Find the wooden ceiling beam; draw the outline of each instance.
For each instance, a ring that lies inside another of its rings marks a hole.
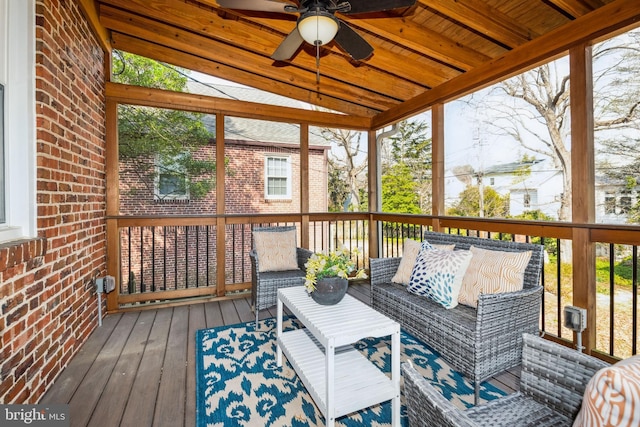
[[[353,116],[372,117],[380,111],[372,109],[340,99],[333,98],[329,96],[319,96],[314,90],[309,90],[233,68],[221,62],[213,61],[152,43],[115,32],[113,36],[113,44],[114,48],[175,65],[214,76],[258,89],[278,94],[289,98]]]
[[[603,6],[605,4],[600,0],[549,0],[549,2],[559,9],[570,15],[575,18],[580,17],[598,8]]]
[[[221,114],[252,119],[276,121],[288,123],[303,123],[323,127],[335,127],[347,129],[366,130],[370,125],[370,118],[347,116],[337,114],[299,109],[251,102],[217,98],[209,96],[169,91],[108,82],[106,86],[106,93],[107,99],[118,103],[196,112],[208,114]]]
[[[458,22],[510,48],[514,48],[528,42],[532,39],[538,36],[529,29],[515,22],[505,14],[491,7],[483,0],[467,0],[463,2],[459,1],[443,0],[418,0],[421,5],[425,7],[436,11],[448,18]]]
[[[95,0],[79,0],[78,3],[92,31],[96,37],[103,51],[108,53],[111,52],[110,35],[109,31],[100,23]]]
[[[393,17],[389,18],[361,19],[352,19],[348,24],[354,28],[363,29],[424,55],[466,71],[490,60],[491,58],[470,48],[463,46],[456,42],[433,31],[420,26],[402,17]]]
[[[381,113],[372,119],[372,129],[377,129],[421,113],[437,103],[444,103],[481,89],[501,80],[523,72],[536,65],[547,62],[568,51],[571,47],[581,43],[587,43],[635,24],[640,20],[640,2],[636,0],[616,0],[588,14],[537,38],[526,45],[515,49],[484,65],[472,70],[402,104]]]
[[[272,69],[281,70],[292,68],[290,64],[273,62],[269,57],[282,40],[280,35],[249,26],[244,23],[222,18],[215,12],[207,12],[201,8],[178,1],[140,0],[108,0],[109,4],[120,8],[108,7],[105,2],[101,8],[101,14],[109,14],[112,19],[127,19],[125,10],[138,15],[143,16],[196,33],[209,39],[214,39],[263,56],[262,63],[268,64]],[[329,54],[321,57],[320,70],[322,75],[347,83],[354,87],[360,87],[368,91],[382,94],[398,102],[410,98],[427,89],[425,84],[395,79],[393,87],[388,86],[389,73],[365,66],[357,66],[358,73],[344,72],[353,67],[340,55]],[[299,70],[294,72],[307,71],[307,75],[316,79],[316,60],[314,56],[299,54],[294,64]]]
[[[399,104],[399,99],[359,88],[325,76],[318,86],[315,75],[293,67],[280,68],[274,67],[271,59],[254,53],[232,47],[224,43],[166,25],[153,20],[102,5],[101,10],[101,22],[109,29],[192,54],[192,55],[224,63],[232,67],[310,90],[341,99],[374,109],[383,110]],[[386,81],[390,91],[395,90],[395,86]]]

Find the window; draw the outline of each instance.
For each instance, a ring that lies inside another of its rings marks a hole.
[[[620,209],[620,214],[627,214],[630,212],[632,205],[632,198],[629,196],[621,196],[620,199],[619,203]]]
[[[285,157],[267,156],[265,162],[265,197],[268,199],[291,199],[291,176],[290,157]]]
[[[525,208],[530,208],[531,206],[531,196],[529,193],[525,193],[524,196],[523,200],[523,204]]]
[[[604,201],[604,206],[605,214],[615,214],[616,208],[616,199],[615,195],[610,193],[606,193]]]
[[[0,0],[0,84],[2,88],[2,106],[0,110],[1,133],[0,144],[0,200],[0,242],[37,236],[36,218],[35,119],[35,2],[20,0]]]
[[[495,179],[496,178],[492,177],[490,179],[490,185],[493,185],[491,186],[495,185]]]
[[[163,161],[158,159],[156,162],[156,200],[189,200],[189,195],[187,177],[186,172],[181,162],[182,158],[179,156],[172,159],[168,159]]]

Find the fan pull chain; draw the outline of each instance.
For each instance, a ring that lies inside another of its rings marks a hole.
[[[320,73],[319,69],[320,61],[320,48],[319,44],[316,44],[316,77],[317,83],[319,86],[320,80]]]

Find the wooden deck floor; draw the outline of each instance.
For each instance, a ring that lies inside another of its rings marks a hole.
[[[201,303],[171,308],[112,314],[104,319],[102,327],[96,329],[42,399],[41,403],[70,403],[71,426],[133,426],[137,427],[152,426],[195,426],[195,330],[255,320],[248,297],[225,301]],[[494,378],[492,382],[503,390],[512,391],[519,387],[519,373],[517,369]],[[351,295],[365,302],[369,303],[369,289],[367,285],[351,285],[349,291]],[[275,316],[275,307],[260,312],[260,319]]]

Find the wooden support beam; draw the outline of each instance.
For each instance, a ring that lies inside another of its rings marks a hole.
[[[367,133],[368,139],[368,181],[369,185],[368,192],[368,206],[369,212],[377,212],[378,210],[380,189],[378,187],[378,176],[382,172],[378,170],[378,157],[380,154],[377,145],[377,136],[375,131],[370,131]],[[379,256],[378,251],[378,223],[370,218],[368,222],[369,242],[369,256],[374,258]]]
[[[593,100],[592,51],[591,45],[583,44],[570,49],[570,63],[571,131],[571,170],[572,222],[576,224],[595,224],[595,166]],[[572,244],[573,266],[573,305],[587,309],[587,328],[582,337],[584,345],[588,354],[596,344],[596,309],[595,245],[590,239],[590,231],[586,228],[573,228]]]
[[[437,104],[431,109],[432,117],[432,215],[437,216],[441,216],[445,215],[445,206],[444,202],[445,196],[445,157],[444,106],[443,104]],[[434,220],[434,231],[441,231],[440,227],[439,220]]]
[[[301,230],[301,239],[300,243],[302,248],[309,248],[310,243],[309,228],[310,224],[309,219],[310,194],[309,177],[309,124],[301,124],[300,127],[300,184],[300,212],[302,213]]]
[[[106,136],[105,157],[106,207],[106,217],[119,215],[120,200],[119,195],[119,154],[118,131],[118,112],[117,103],[112,101],[107,100],[105,108]],[[118,309],[118,299],[121,287],[120,281],[121,277],[119,270],[120,240],[117,220],[112,219],[108,219],[106,223],[107,241],[107,274],[116,278],[116,290],[107,294],[107,311],[114,311]]]
[[[217,216],[216,221],[216,237],[217,241],[216,248],[216,293],[219,298],[226,294],[226,248],[226,224],[224,216],[226,212],[225,197],[226,180],[225,167],[225,131],[224,114],[216,114],[216,212]]]
[[[307,110],[227,99],[223,99],[201,95],[177,92],[113,83],[106,83],[106,97],[120,103],[198,112],[210,114],[222,114],[254,119],[277,121],[291,123],[307,123],[312,125],[328,127],[336,127],[348,129],[364,130],[368,129],[370,123],[369,119],[323,112]]]

